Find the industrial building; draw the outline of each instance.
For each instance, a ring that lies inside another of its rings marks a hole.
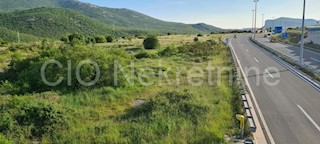
[[[316,26],[309,26],[308,29],[308,34],[307,41],[309,42],[313,42],[315,44],[319,44],[320,46],[320,25]]]

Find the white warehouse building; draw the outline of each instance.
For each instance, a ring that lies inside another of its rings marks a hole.
[[[308,42],[312,42],[316,44],[319,44],[320,46],[320,26],[312,26],[308,27],[309,31],[308,29],[308,35],[307,40]]]

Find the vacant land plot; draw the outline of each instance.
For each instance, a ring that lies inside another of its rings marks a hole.
[[[120,87],[116,87],[105,84],[97,87],[71,88],[59,88],[38,93],[38,89],[34,89],[33,93],[24,93],[24,89],[28,90],[28,79],[19,79],[23,84],[10,81],[10,77],[6,79],[1,78],[2,82],[0,91],[3,95],[0,98],[0,142],[13,143],[23,143],[28,142],[39,143],[227,143],[224,139],[225,135],[233,136],[238,132],[237,125],[234,115],[240,111],[236,88],[232,83],[232,73],[224,72],[219,75],[219,68],[232,69],[226,47],[219,42],[220,35],[214,35],[199,37],[200,42],[193,43],[195,36],[180,35],[176,36],[165,36],[159,37],[161,48],[154,50],[146,51],[147,55],[151,53],[155,56],[145,58],[143,57],[136,58],[136,54],[140,54],[142,50],[130,51],[137,47],[142,48],[142,40],[138,39],[128,40],[120,40],[112,44],[98,44],[94,46],[83,46],[78,49],[79,56],[83,56],[91,51],[98,51],[92,55],[92,59],[98,60],[103,58],[104,52],[115,53],[119,56],[124,54],[119,52],[110,51],[105,47],[120,47],[127,50],[129,54],[130,63],[123,63],[124,70],[130,74],[130,65],[134,63],[134,85],[124,80],[127,84]],[[40,48],[18,50],[25,59],[38,55],[46,57],[51,54],[65,56],[66,49],[58,50],[50,53]],[[24,65],[35,64],[44,58],[35,58]],[[9,56],[15,55],[16,51],[11,51]],[[17,95],[10,94],[15,92],[21,93]],[[75,55],[69,58],[79,58]],[[213,40],[213,42],[204,42],[208,40]],[[2,65],[8,65],[2,61]],[[15,68],[9,68],[14,72]]]

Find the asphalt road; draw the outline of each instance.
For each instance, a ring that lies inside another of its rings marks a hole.
[[[235,50],[236,54],[239,58],[242,67],[246,73],[250,85],[256,98],[262,113],[269,128],[275,143],[280,144],[316,144],[320,143],[320,92],[292,73],[272,59],[269,54],[266,53],[259,48],[249,40],[249,35],[239,35],[238,38],[231,38],[231,44]],[[272,82],[279,80],[279,84],[274,86],[269,85],[264,80],[264,78]],[[247,68],[256,68],[258,72],[252,71],[248,72]],[[277,71],[281,75],[277,78]],[[278,70],[268,68],[273,67]]]
[[[263,36],[259,35],[261,36],[257,36],[256,40],[265,45],[276,50],[281,53],[286,55],[290,57],[296,61],[299,61],[300,59],[300,47],[290,45],[286,44],[278,43],[270,43],[270,42],[269,38],[263,38]],[[316,73],[320,74],[320,53],[305,49],[304,52],[304,64],[308,66],[313,69]]]

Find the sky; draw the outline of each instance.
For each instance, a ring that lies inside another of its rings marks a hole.
[[[255,6],[253,0],[80,0],[80,1],[100,6],[114,8],[125,8],[137,11],[155,18],[167,21],[176,22],[181,22],[190,24],[203,22],[215,26],[222,28],[250,28],[252,24],[252,11]],[[258,5],[257,22],[257,26],[262,27],[263,15],[264,13],[264,19],[273,19],[281,17],[302,18],[303,4],[303,0],[259,0]],[[306,9],[306,18],[312,18],[320,21],[320,0],[307,0]]]

